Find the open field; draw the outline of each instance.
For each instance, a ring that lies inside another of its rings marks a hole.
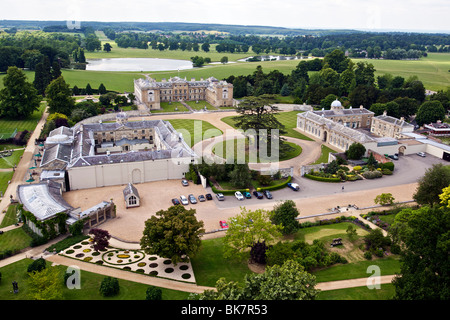
[[[102,82],[108,90],[133,92],[133,80],[148,74],[159,81],[163,78],[178,76],[189,79],[194,78],[198,79],[203,78],[205,79],[212,76],[218,79],[226,78],[232,75],[236,76],[252,74],[258,65],[262,66],[265,73],[276,70],[289,75],[301,60],[287,60],[283,61],[243,62],[224,64],[212,64],[199,68],[178,71],[140,72],[118,72],[71,70],[62,70],[66,82],[72,86],[85,87],[88,82],[93,88],[97,88]],[[376,76],[390,73],[395,76],[399,75],[406,78],[416,74],[428,90],[443,90],[450,85],[450,53],[429,53],[428,57],[417,60],[406,61],[400,60],[352,59],[356,61],[366,61],[373,64],[376,70]],[[135,57],[141,54],[148,58],[153,57],[181,59],[180,52],[174,51],[171,55],[169,51],[160,52],[156,50],[132,49],[124,49],[130,52],[122,53],[120,57]],[[34,72],[25,70],[30,82],[34,81]],[[104,55],[113,54],[113,52],[107,53],[100,52],[94,53],[100,58]],[[3,86],[2,79],[5,75],[0,73],[0,90]],[[203,52],[195,54],[205,57],[209,56]],[[185,59],[189,60],[193,52],[189,52]],[[220,56],[228,55],[231,60],[231,55],[225,53]],[[150,52],[155,55],[150,56]]]
[[[0,133],[13,133],[16,128],[18,132],[26,130],[30,132],[34,130],[37,124],[41,118],[44,111],[46,107],[46,103],[41,103],[40,108],[36,111],[29,117],[26,119],[20,120],[12,119],[0,118]]]
[[[401,76],[406,79],[417,74],[419,80],[423,82],[426,88],[434,91],[443,90],[450,86],[450,53],[428,53],[428,57],[417,60],[399,60],[351,59],[355,62],[362,61],[366,61],[374,65],[376,71],[375,75],[377,76],[389,73],[395,76]]]

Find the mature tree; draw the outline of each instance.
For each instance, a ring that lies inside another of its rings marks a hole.
[[[201,47],[203,51],[208,52],[210,51],[210,44],[208,42],[204,42],[206,43],[203,43]]]
[[[366,151],[366,149],[363,144],[357,143],[356,142],[351,144],[346,152],[346,155],[348,159],[355,160],[360,160],[365,153]]]
[[[103,46],[103,51],[108,52],[110,52],[112,48],[113,47],[109,44],[111,43],[105,43]]]
[[[354,69],[354,63],[350,60],[348,64],[348,67],[340,74],[339,81],[339,89],[341,94],[348,95],[356,86],[355,74]]]
[[[88,233],[93,235],[93,247],[95,251],[102,251],[106,249],[108,247],[111,236],[107,230],[97,229],[99,228],[95,228],[88,231],[90,232]]]
[[[246,275],[242,285],[235,281],[227,282],[225,278],[219,279],[216,284],[216,291],[208,290],[196,297],[203,300],[314,300],[319,292],[319,290],[315,289],[316,283],[315,277],[304,270],[303,266],[293,260],[288,260],[282,266],[276,265],[266,268],[265,272],[261,274],[252,273]]]
[[[227,56],[225,56],[221,58],[220,62],[223,64],[229,63],[227,62],[229,61]]]
[[[98,93],[101,95],[105,94],[107,92],[106,88],[103,83],[101,83],[98,89]]]
[[[42,97],[38,95],[37,91],[32,84],[26,81],[26,76],[23,71],[15,67],[9,67],[6,75],[3,79],[4,88],[0,90],[0,117],[5,117],[13,119],[24,119],[30,115],[39,108],[41,99]]]
[[[434,100],[436,101],[428,101],[423,103],[419,108],[416,115],[415,119],[418,125],[423,126],[421,125],[427,124],[441,120],[441,121],[445,119],[445,115],[446,113],[445,109],[440,101]]]
[[[243,257],[248,255],[250,249],[258,243],[265,242],[268,246],[277,237],[281,235],[280,231],[282,226],[272,224],[270,220],[271,216],[271,212],[260,209],[254,211],[250,211],[243,207],[240,213],[231,220],[229,222],[229,226],[224,241],[225,245],[224,254],[225,257]]]
[[[356,63],[355,73],[355,77],[356,85],[364,85],[373,86],[375,82],[375,76],[374,78],[375,69],[373,65],[369,63],[360,61]]]
[[[299,212],[294,201],[290,200],[286,200],[279,203],[274,207],[273,212],[271,216],[271,221],[276,225],[281,225],[284,227],[281,231],[284,235],[294,233],[298,228],[299,224],[297,219],[295,218],[299,216]]]
[[[145,228],[140,243],[142,249],[149,254],[155,254],[159,256],[171,259],[173,263],[177,263],[195,255],[199,250],[201,243],[200,234],[206,230],[202,229],[204,225],[203,221],[198,221],[195,216],[195,209],[187,209],[179,204],[168,208],[167,210],[161,210],[145,222]]]
[[[71,113],[74,106],[75,102],[74,98],[72,96],[72,92],[68,85],[62,76],[54,80],[47,86],[46,92],[46,97],[48,101],[49,109],[50,113],[58,112],[69,116]]]
[[[101,50],[101,43],[99,39],[94,35],[88,35],[85,39],[86,50],[90,51],[91,52],[97,50]]]
[[[120,286],[117,278],[110,277],[108,276],[103,279],[100,286],[99,291],[103,297],[109,297],[114,296],[118,294],[120,290]]]
[[[161,288],[153,286],[149,286],[146,291],[146,300],[162,300],[162,292]]]
[[[233,172],[232,170],[229,174],[231,183],[234,187],[239,188],[246,188],[250,185],[251,181],[251,175],[250,170],[247,163],[242,163],[244,164],[235,164],[234,167]]]
[[[381,193],[375,197],[374,202],[376,204],[383,205],[391,205],[393,204],[395,199],[391,193]]]
[[[59,300],[63,298],[62,293],[63,288],[59,269],[55,267],[49,267],[51,268],[46,268],[38,272],[36,271],[29,273],[27,290],[28,298],[31,300]]]
[[[402,245],[401,258],[401,267],[400,274],[396,276],[393,282],[395,289],[394,299],[405,300],[450,300],[450,291],[448,285],[450,282],[450,212],[448,208],[440,208],[437,206],[431,207],[425,206],[416,210],[409,210],[407,215],[401,215],[402,221],[398,221],[396,216],[393,226],[400,225],[400,228],[394,229],[398,238],[398,243]]]
[[[323,109],[329,110],[333,101],[334,101],[338,98],[337,96],[333,94],[330,94],[325,97],[325,98],[321,100],[320,105]]]
[[[427,169],[423,177],[420,178],[418,182],[418,186],[414,195],[413,194],[413,199],[418,203],[422,205],[431,205],[436,204],[440,202],[439,196],[442,192],[442,190],[450,185],[450,169],[442,164],[436,164],[431,168]]]
[[[191,61],[193,62],[193,66],[196,67],[202,67],[204,65],[205,61],[203,57],[197,56],[193,56],[195,57],[191,57]]]
[[[347,69],[350,60],[349,58],[345,56],[344,52],[338,49],[336,49],[324,56],[324,64],[328,64],[330,68],[334,70],[338,73],[342,73],[343,71]]]
[[[273,136],[272,129],[278,129],[280,133],[284,133],[285,126],[276,118],[277,111],[278,111],[277,107],[272,105],[274,101],[274,97],[270,95],[262,95],[257,97],[252,96],[244,97],[236,109],[239,116],[234,117],[236,127],[245,131],[250,130],[254,130],[255,135],[256,147],[259,151],[260,142],[265,137],[267,140],[267,146],[270,146],[269,142]],[[265,135],[265,130],[267,130]]]
[[[416,114],[419,107],[419,102],[416,100],[412,98],[404,97],[397,97],[393,102],[397,103],[398,107],[398,113],[400,117],[405,117],[403,118],[407,119],[411,116]]]
[[[90,84],[88,83],[86,86],[85,91],[87,95],[91,95],[93,94],[93,90]]]
[[[379,93],[377,89],[372,85],[357,85],[349,94],[348,98],[349,98],[351,105],[357,107],[362,105],[367,108],[371,108],[370,107],[377,99]]]
[[[62,74],[61,70],[61,66],[58,61],[54,60],[52,64],[52,69],[50,73],[52,77],[52,80],[58,79]]]

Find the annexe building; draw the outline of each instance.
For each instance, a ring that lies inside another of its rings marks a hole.
[[[45,148],[40,166],[43,170],[64,172],[64,183],[66,191],[107,186],[132,184],[171,179],[181,179],[189,169],[189,164],[194,161],[197,156],[185,142],[181,134],[176,131],[169,122],[159,120],[137,121],[127,121],[126,113],[120,113],[115,123],[103,123],[81,124],[71,128],[57,129],[51,132],[45,143]]]
[[[174,77],[167,80],[164,79],[159,82],[147,76],[146,79],[142,78],[134,80],[134,92],[137,102],[143,104],[151,110],[156,110],[161,109],[160,102],[189,101],[195,101],[204,100],[213,106],[218,107],[228,107],[233,106],[233,85],[224,81],[220,81],[213,77],[204,80],[196,81],[194,78],[189,81],[178,77]]]

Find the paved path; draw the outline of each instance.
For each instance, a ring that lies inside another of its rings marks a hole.
[[[28,143],[23,153],[22,158],[18,164],[10,183],[7,188],[0,203],[0,222],[3,220],[4,214],[2,214],[3,210],[6,210],[10,203],[9,199],[11,195],[16,199],[16,195],[17,185],[24,184],[27,179],[26,175],[32,162],[33,157],[37,146],[35,144],[35,139],[39,138],[40,133],[45,123],[48,116],[48,114],[45,110],[35,129],[29,138]]]

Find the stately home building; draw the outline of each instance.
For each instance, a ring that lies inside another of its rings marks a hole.
[[[64,191],[107,186],[134,184],[153,181],[182,178],[185,172],[189,172],[189,164],[194,161],[197,156],[185,142],[181,134],[174,130],[170,123],[162,120],[140,121],[128,121],[126,113],[119,113],[116,122],[107,123],[80,124],[71,128],[61,127],[52,131],[45,142],[45,148],[40,166],[43,171],[41,176],[50,177],[49,172],[55,173],[62,183]]]
[[[372,119],[371,132],[372,133],[378,136],[394,138],[398,139],[407,137],[403,133],[412,133],[414,130],[414,126],[405,121],[403,117],[399,119],[391,116],[388,116],[386,110],[383,115],[377,116]]]
[[[205,80],[196,81],[195,79],[188,80],[175,77],[158,82],[150,77],[142,78],[134,80],[134,92],[137,102],[146,105],[150,110],[161,109],[160,102],[185,101],[195,101],[204,100],[216,107],[222,107],[233,106],[233,85],[224,81],[220,81],[212,77]]]
[[[372,111],[365,109],[362,105],[358,108],[351,108],[346,109],[341,105],[340,101],[336,99],[331,105],[330,110],[312,111],[317,115],[322,116],[325,118],[341,124],[347,127],[355,129],[360,128],[370,128],[372,119],[374,115]]]

